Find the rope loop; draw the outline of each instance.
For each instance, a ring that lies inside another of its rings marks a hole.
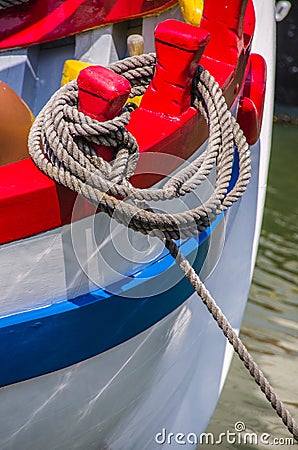
[[[250,176],[250,151],[243,132],[230,112],[218,84],[209,72],[199,67],[193,80],[191,97],[193,106],[203,115],[209,127],[209,139],[205,149],[192,163],[181,169],[159,188],[139,189],[132,186],[129,181],[136,167],[138,156],[138,145],[134,137],[126,130],[125,125],[129,122],[131,106],[126,107],[119,116],[112,120],[104,122],[98,122],[77,111],[77,81],[71,82],[56,92],[37,117],[31,129],[28,143],[31,156],[38,167],[54,180],[84,196],[120,223],[142,233],[152,235],[161,239],[199,296],[270,403],[294,437],[298,439],[297,425],[288,411],[275,394],[269,383],[198,276],[179,250],[174,240],[194,236],[208,227],[217,216],[228,208],[241,197],[247,186]],[[132,87],[130,97],[144,94],[153,76],[156,60],[155,54],[131,57],[111,65],[110,69],[123,76],[130,82]],[[186,195],[199,187],[210,176],[212,169],[216,172],[214,190],[207,200],[190,210],[173,214],[155,212],[146,202],[167,200]],[[92,147],[92,143],[109,146],[115,149],[115,159],[110,163],[98,156]],[[231,189],[230,187],[235,150],[238,154],[238,177]],[[123,199],[130,199],[132,203],[126,203]]]
[[[117,118],[104,122],[99,122],[88,117],[77,110],[77,83],[73,80],[55,93],[36,119],[29,136],[29,149],[31,156],[38,167],[56,181],[83,195],[112,217],[116,209],[119,222],[145,234],[159,230],[173,237],[187,238],[205,229],[217,216],[239,198],[244,191],[249,180],[250,166],[249,150],[242,132],[229,112],[218,84],[207,71],[199,67],[193,84],[192,93],[193,103],[196,108],[203,112],[209,126],[209,138],[207,147],[193,162],[178,172],[160,188],[140,189],[133,187],[129,180],[135,169],[138,157],[138,145],[134,137],[125,129],[130,117],[130,106],[126,107]],[[161,213],[142,209],[122,201],[126,198],[147,202],[152,201],[167,200],[186,195],[196,189],[207,179],[213,168],[217,171],[214,191],[206,201],[193,209],[174,214]],[[125,59],[108,67],[125,78],[133,85],[131,95],[144,94],[153,76],[156,60],[154,53]],[[92,143],[111,147],[115,149],[115,159],[110,164],[98,156],[92,147]],[[235,144],[239,155],[239,176],[232,190],[228,192],[232,173]],[[135,218],[129,222],[129,217]]]

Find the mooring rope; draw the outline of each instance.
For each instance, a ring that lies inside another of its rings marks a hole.
[[[216,303],[211,294],[187,260],[179,250],[177,244],[172,240],[168,240],[165,244],[178,265],[198,294],[221,330],[249,372],[252,377],[259,386],[262,391],[271,405],[295,439],[298,442],[298,426],[291,414],[282,402],[277,396],[273,388],[239,337],[232,327],[228,320]]]
[[[194,236],[209,226],[217,216],[240,198],[245,190],[250,178],[250,154],[248,145],[241,129],[229,111],[218,84],[206,70],[199,68],[193,83],[193,104],[204,116],[209,126],[209,135],[208,144],[204,152],[187,167],[182,169],[160,188],[140,189],[133,187],[129,180],[136,166],[138,154],[138,146],[136,140],[125,128],[131,114],[126,108],[117,118],[103,123],[89,118],[77,110],[78,92],[76,81],[71,82],[55,93],[36,119],[31,129],[29,137],[29,151],[35,163],[40,169],[54,180],[81,194],[120,223],[142,233],[156,236],[161,239],[199,296],[270,403],[294,437],[298,441],[298,430],[295,421],[282,403],[276,396],[270,384],[263,374],[194,270],[179,250],[174,240]],[[183,196],[197,188],[209,175],[213,167],[217,167],[214,191],[205,202],[191,210],[180,213],[171,214],[154,212],[147,202],[172,199],[176,197]],[[130,81],[132,86],[131,97],[143,94],[151,81],[156,61],[154,54],[129,58],[111,65],[110,68]],[[110,164],[95,153],[92,143],[114,147],[115,159]],[[239,157],[239,175],[233,187],[229,191],[235,148]],[[125,203],[128,198],[133,204]]]
[[[22,5],[27,3],[31,0],[0,0],[0,10],[3,9],[9,8],[15,6]]]
[[[298,118],[297,116],[293,116],[286,114],[276,114],[278,115],[274,115],[273,120],[274,123],[298,126]]]

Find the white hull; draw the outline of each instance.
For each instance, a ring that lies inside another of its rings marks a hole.
[[[57,371],[0,388],[0,450],[55,449],[120,449],[159,449],[162,445],[155,441],[155,436],[164,429],[169,433],[195,433],[198,437],[205,429],[213,413],[226,376],[231,357],[231,348],[227,347],[225,339],[197,295],[193,294],[185,303],[151,327],[125,342],[98,355]],[[239,330],[248,295],[260,231],[266,186],[271,134],[274,51],[268,43],[274,40],[274,5],[272,1],[265,3],[255,2],[257,27],[252,50],[259,53],[266,59],[268,66],[267,91],[263,127],[260,140],[252,149],[252,179],[243,197],[227,214],[224,246],[219,261],[216,254],[212,262],[213,271],[206,278],[206,285],[229,320],[234,329]],[[54,293],[55,301],[59,301],[59,295],[74,295],[63,282],[63,291]],[[34,303],[30,294],[19,310],[31,309]],[[80,279],[74,288],[81,292],[91,287]],[[2,315],[11,314],[8,297],[3,304]],[[164,447],[177,448],[181,446],[172,439],[171,444],[165,443]],[[261,17],[262,29],[266,30],[266,43],[257,20]],[[58,269],[62,278],[67,279],[65,273]],[[49,298],[46,291],[43,295],[46,303]],[[53,237],[55,232],[49,232],[47,236]],[[195,448],[191,443],[183,447]],[[52,248],[58,242],[54,238]],[[46,278],[43,285],[48,286]]]
[[[169,432],[195,433],[199,436],[205,429],[212,415],[225,379],[231,356],[231,348],[227,347],[225,339],[196,294],[193,294],[187,302],[149,329],[107,352],[62,370],[2,388],[0,407],[0,448],[4,450],[41,448],[46,449],[104,448],[117,449],[152,449],[161,447],[155,441],[155,435],[165,429]],[[216,268],[206,281],[207,286],[229,318],[234,329],[239,329],[249,289],[252,258],[252,245],[255,229],[253,217],[256,198],[259,191],[255,176],[240,203],[229,212],[225,247]],[[255,145],[253,156],[253,169],[257,168],[259,145]],[[176,448],[173,442],[169,448]]]
[[[25,382],[3,388],[1,394],[1,402],[0,449],[29,449],[36,448],[50,449],[123,449],[158,448],[153,437],[164,427],[170,431],[198,431],[198,423],[202,431],[207,424],[218,396],[225,343],[208,319],[197,298],[193,297],[187,303],[156,325],[125,343],[105,353],[66,369]],[[207,394],[206,387],[198,382],[202,378],[208,377],[213,387],[213,399]],[[211,339],[214,354],[208,363],[211,347],[204,341],[208,334],[210,338],[215,334],[218,339]]]

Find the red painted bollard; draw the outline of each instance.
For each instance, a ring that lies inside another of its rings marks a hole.
[[[191,84],[199,61],[209,40],[209,33],[201,28],[175,20],[166,20],[158,25],[155,32],[156,52],[157,59],[155,75],[142,100],[141,106],[156,112],[160,111],[164,114],[175,116],[180,116],[191,104]]]
[[[101,122],[112,119],[119,114],[125,103],[129,95],[131,87],[129,82],[123,77],[102,66],[91,66],[82,70],[79,75],[77,80],[78,86],[78,110],[91,118]],[[98,154],[108,161],[113,160],[113,149],[109,147],[93,145]]]
[[[267,72],[266,67],[266,63],[263,57],[257,54],[251,54],[249,60],[250,66],[248,74],[244,84],[243,93],[240,99],[237,116],[237,120],[244,133],[244,134],[249,145],[253,145],[258,141],[261,130],[265,97]]]
[[[239,54],[239,50],[244,46],[243,38],[250,42],[251,36],[243,36],[243,28],[244,18],[246,15],[246,32],[252,33],[254,28],[254,9],[252,4],[252,0],[222,0],[218,1],[206,1],[204,5],[204,12],[200,26],[208,28],[212,37],[210,45],[207,49],[206,54],[208,56],[220,55],[220,60],[228,64],[236,66],[238,62]],[[246,10],[247,4],[249,4],[248,10]],[[248,27],[248,22],[252,23]]]

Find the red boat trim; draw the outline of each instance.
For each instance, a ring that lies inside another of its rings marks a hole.
[[[249,60],[249,71],[244,84],[243,93],[239,103],[237,118],[239,124],[244,132],[249,145],[254,145],[259,138],[261,130],[265,97],[267,73],[266,63],[263,57],[257,54],[251,54]]]
[[[5,243],[20,239],[70,223],[76,195],[71,191],[55,183],[40,172],[31,160],[27,159],[10,165],[0,167],[1,190],[0,195],[0,243]],[[137,171],[143,175],[134,176],[132,180],[134,184],[140,187],[147,187],[159,181],[163,177],[156,175],[148,174],[148,159],[145,152],[155,152],[164,153],[187,159],[201,146],[208,136],[208,129],[204,121],[193,107],[183,108],[184,96],[181,97],[180,112],[176,115],[163,112],[163,105],[170,101],[166,87],[159,86],[158,94],[153,102],[154,96],[149,87],[145,94],[142,105],[132,113],[128,128],[136,138],[139,144],[141,154]],[[248,70],[247,63],[249,55],[249,47],[247,43],[251,38],[244,40],[243,34],[239,37],[237,28],[232,18],[237,45],[227,50],[223,39],[212,47],[216,51],[212,58],[209,50],[207,55],[203,55],[200,62],[217,80],[224,93],[228,106],[231,106],[238,95]],[[255,19],[248,7],[244,18],[240,17],[239,22],[244,20],[243,29],[249,29],[252,33],[253,27],[246,26],[246,22],[252,23]],[[82,200],[81,216],[76,219],[92,214],[93,209],[86,200]],[[227,2],[235,13],[235,3],[239,11],[243,11],[242,4],[247,2],[240,0],[231,1]],[[164,61],[172,67],[173,62],[171,52],[168,52],[168,61]],[[167,165],[166,172],[160,171],[160,173],[170,173],[177,167]],[[209,20],[205,25],[210,25],[212,43],[212,33],[215,25]],[[215,59],[217,55],[223,56],[229,63]],[[227,17],[226,30],[231,33],[230,24]],[[238,54],[237,59],[232,63],[236,46]],[[176,82],[176,88],[171,87],[175,95],[175,89],[182,91]],[[220,9],[225,8],[224,4],[215,6]],[[184,84],[186,91],[188,83]],[[231,50],[232,56],[227,55]],[[171,82],[175,84],[172,77]]]
[[[193,289],[184,276],[176,285],[159,294],[146,296],[150,291],[148,281],[155,277],[158,283],[162,283],[162,277],[173,277],[172,273],[176,268],[172,257],[168,254],[131,278],[129,286],[118,286],[122,296],[114,295],[103,289],[45,307],[0,318],[0,340],[6,344],[0,347],[1,370],[0,375],[0,388],[9,385],[61,369],[95,356],[117,346],[149,328],[175,310],[193,293]],[[208,228],[203,234],[202,238],[199,243],[193,238],[182,245],[182,249],[191,258],[195,255],[193,264],[196,271],[200,271],[208,252],[209,235],[212,230]],[[139,286],[140,282],[139,276],[143,277],[142,281],[144,296],[140,298],[136,298],[132,301],[130,295],[135,286]],[[155,274],[156,266],[159,273]]]
[[[16,6],[3,10],[0,14],[0,49],[29,46],[35,44],[42,43],[58,39],[90,29],[108,24],[145,16],[159,12],[172,6],[178,1],[174,0],[113,0],[102,0],[98,1],[90,0],[36,0],[23,6]]]

